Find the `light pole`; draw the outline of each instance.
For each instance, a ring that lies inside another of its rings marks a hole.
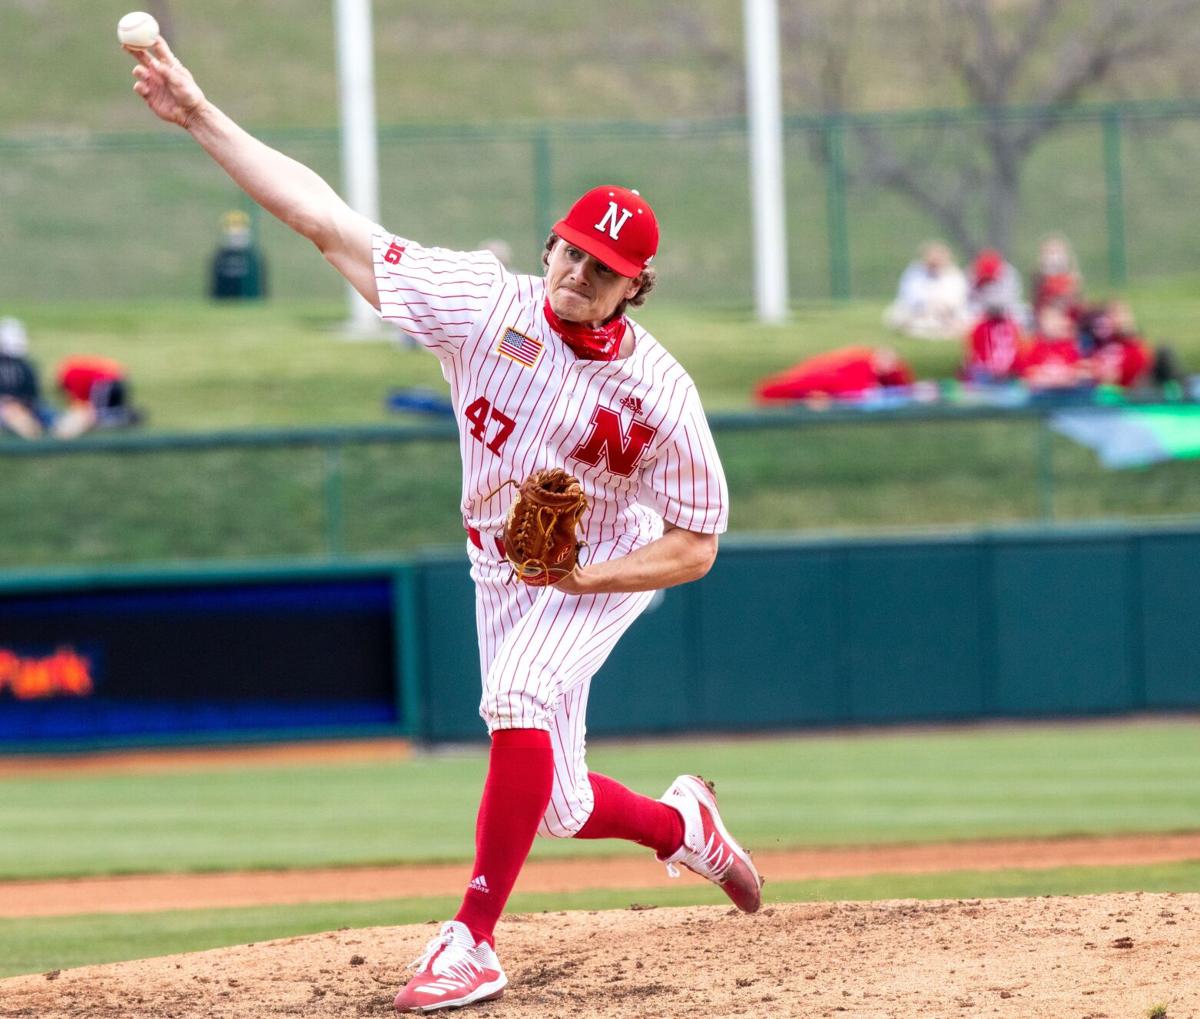
[[[755,308],[760,321],[774,323],[786,321],[788,314],[788,264],[786,234],[786,209],[783,179],[782,118],[780,86],[779,33],[777,0],[744,0],[744,23],[748,113],[751,197],[753,214]]]
[[[371,0],[335,0],[335,20],[341,128],[342,177],[346,200],[350,206],[373,222],[379,222],[378,160],[373,65],[373,41]],[[381,324],[374,310],[353,288],[347,286],[348,318],[343,331],[348,338],[373,336],[379,333]]]

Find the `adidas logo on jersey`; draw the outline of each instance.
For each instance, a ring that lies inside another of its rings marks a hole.
[[[485,894],[490,894],[490,890],[484,875],[479,875],[471,880],[469,884],[470,888]]]

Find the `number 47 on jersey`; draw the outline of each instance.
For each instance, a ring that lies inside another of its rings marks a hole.
[[[632,474],[644,450],[656,434],[656,429],[637,421],[632,421],[627,433],[623,427],[619,414],[608,408],[598,406],[593,414],[589,432],[568,457],[596,467],[604,458],[611,473],[628,477]],[[463,412],[470,425],[469,434],[492,452],[500,456],[505,443],[515,428],[516,421],[493,406],[487,398],[481,397],[473,401]]]

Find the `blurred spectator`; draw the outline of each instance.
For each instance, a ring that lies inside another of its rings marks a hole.
[[[1126,388],[1137,388],[1152,384],[1160,386],[1186,385],[1186,378],[1173,350],[1163,344],[1154,349],[1139,333],[1130,307],[1125,301],[1113,300],[1084,312],[1081,321],[1081,341],[1096,381]]]
[[[965,381],[988,384],[1005,382],[1017,377],[1021,366],[1023,335],[1019,325],[1000,311],[994,309],[976,324],[966,342],[961,376]]]
[[[901,276],[896,298],[884,313],[884,321],[888,328],[913,337],[928,339],[959,339],[968,326],[966,301],[967,287],[965,276],[956,264],[948,246],[938,240],[922,245],[918,258],[907,266]]]
[[[212,259],[211,268],[210,296],[216,299],[258,299],[266,296],[266,263],[254,240],[250,217],[244,212],[235,210],[224,214],[221,221],[222,233],[220,244]]]
[[[1078,320],[1082,310],[1082,279],[1073,250],[1066,238],[1059,234],[1049,234],[1039,244],[1037,264],[1031,284],[1033,295],[1033,308],[1035,316],[1047,304],[1054,303],[1064,308],[1073,319]]]
[[[1131,388],[1150,381],[1153,361],[1149,346],[1137,333],[1130,308],[1124,302],[1111,301],[1084,313],[1081,322],[1081,342],[1088,356],[1093,376],[1098,382]]]
[[[129,404],[129,382],[124,367],[113,359],[91,356],[74,356],[66,359],[60,364],[57,374],[58,385],[68,401],[68,407],[55,422],[52,430],[58,438],[73,438],[93,429],[123,427],[139,423],[142,419],[142,414]]]
[[[43,433],[47,415],[42,406],[37,370],[28,357],[28,337],[23,324],[16,318],[7,317],[0,320],[0,428],[26,439],[39,438]]]
[[[977,255],[972,266],[968,299],[968,308],[972,322],[985,318],[1003,316],[1023,327],[1027,326],[1030,320],[1029,309],[1023,298],[1021,279],[1015,267],[994,249],[983,249]]]
[[[1043,308],[1037,317],[1037,330],[1031,343],[1020,359],[1020,373],[1026,384],[1035,389],[1056,389],[1071,388],[1090,380],[1087,364],[1083,364],[1074,323],[1064,310],[1053,304]]]
[[[837,349],[809,358],[782,372],[761,381],[754,392],[760,401],[795,400],[817,397],[857,397],[878,389],[911,385],[914,380],[911,370],[890,347],[851,346]]]

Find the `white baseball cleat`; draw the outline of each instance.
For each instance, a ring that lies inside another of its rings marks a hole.
[[[508,981],[492,948],[486,941],[476,942],[467,927],[459,921],[449,921],[443,925],[438,935],[428,943],[423,953],[411,966],[416,972],[396,996],[393,1007],[399,1012],[425,1013],[500,998]]]
[[[680,873],[674,864],[680,864],[719,886],[739,909],[748,913],[756,912],[761,904],[762,881],[748,853],[732,837],[722,823],[712,785],[699,776],[683,775],[677,778],[659,800],[674,808],[681,814],[684,824],[683,844],[677,852],[666,858],[660,858],[673,878]]]

